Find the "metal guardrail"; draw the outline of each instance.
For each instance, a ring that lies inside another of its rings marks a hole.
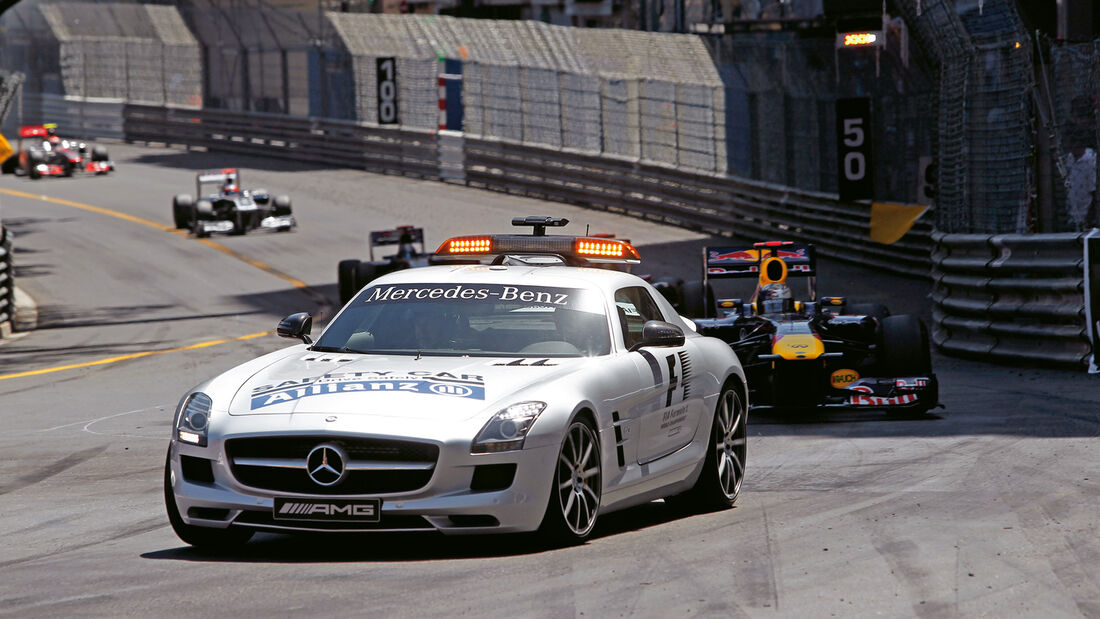
[[[756,238],[773,237],[816,243],[822,254],[867,264],[905,275],[928,278],[930,231],[927,224],[918,225],[902,240],[888,247],[869,240],[869,206],[840,202],[833,196],[635,160],[484,138],[472,138],[449,132],[384,128],[348,121],[214,110],[187,110],[128,104],[123,108],[125,140],[197,146],[390,173],[463,182],[475,186],[617,211],[712,233]]]
[[[77,137],[123,139],[123,105],[122,100],[69,98],[59,95],[28,93],[24,92],[22,105],[23,117],[21,123],[25,125],[47,123],[58,123],[61,135]]]
[[[14,322],[14,277],[12,233],[0,222],[0,338],[4,334],[9,333]]]
[[[315,118],[288,117],[284,115],[216,110],[199,110],[136,105],[125,105],[123,111],[125,140],[129,141],[203,147],[245,154],[255,154],[382,173],[396,173],[431,178],[440,178],[440,166],[436,132],[413,129],[380,129],[350,121]]]
[[[933,283],[933,342],[947,353],[1009,361],[1023,360],[1081,367],[1087,364],[1091,351],[1085,315],[1083,233],[1012,235],[945,234],[933,233],[932,271]]]

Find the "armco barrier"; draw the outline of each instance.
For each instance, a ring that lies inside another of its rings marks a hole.
[[[1082,367],[1087,364],[1091,351],[1085,316],[1083,233],[999,236],[937,233],[933,234],[932,270],[933,284],[933,340],[938,347],[948,353],[1010,361],[1020,360]]]
[[[98,99],[81,100],[76,98],[68,98],[59,95],[23,93],[23,113],[22,124],[26,125],[48,123],[57,123],[61,135],[78,137],[123,139],[123,104],[120,100]]]
[[[11,233],[0,222],[0,338],[4,333],[9,333],[14,320],[14,270],[12,256],[13,245]]]
[[[902,240],[888,247],[869,240],[869,206],[842,202],[832,196],[634,160],[447,133],[409,129],[390,129],[348,121],[214,110],[186,110],[127,104],[123,109],[125,139],[132,141],[197,146],[390,173],[466,182],[470,185],[618,211],[708,232],[752,238],[777,238],[816,243],[821,253],[916,277],[928,277],[930,234],[927,224],[918,225]]]

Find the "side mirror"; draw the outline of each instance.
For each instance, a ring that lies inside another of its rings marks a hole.
[[[650,320],[643,325],[642,334],[642,339],[630,348],[631,352],[643,347],[674,347],[684,345],[685,336],[681,328],[671,323],[655,320]]]
[[[281,337],[299,339],[306,344],[311,344],[312,340],[309,336],[312,326],[312,316],[306,312],[300,312],[288,316],[280,321],[277,327],[277,334]]]

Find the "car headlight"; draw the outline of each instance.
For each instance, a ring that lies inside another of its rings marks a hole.
[[[471,453],[490,453],[521,449],[527,433],[539,415],[547,407],[545,402],[530,401],[514,404],[496,413],[482,429],[472,443]]]
[[[204,447],[207,445],[207,435],[212,401],[209,396],[201,392],[196,392],[187,397],[183,402],[177,417],[176,429],[178,439],[183,442]]]

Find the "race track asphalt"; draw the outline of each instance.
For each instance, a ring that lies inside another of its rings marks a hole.
[[[423,534],[325,538],[260,535],[241,552],[207,555],[183,545],[169,528],[162,503],[161,476],[173,410],[184,391],[215,373],[289,343],[270,334],[281,317],[299,310],[330,316],[336,305],[336,262],[366,255],[366,232],[407,223],[425,227],[431,249],[450,235],[506,230],[513,215],[559,215],[573,220],[565,232],[612,232],[637,244],[646,260],[638,271],[661,277],[697,277],[701,246],[722,241],[636,218],[448,184],[213,153],[111,144],[118,171],[108,177],[36,180],[0,177],[0,216],[16,235],[17,283],[38,305],[38,329],[0,346],[0,615],[33,616],[513,616],[666,617],[987,616],[1098,617],[1100,601],[1100,378],[1073,371],[985,364],[934,355],[944,408],[914,419],[865,410],[806,418],[757,415],[749,421],[749,472],[736,508],[686,517],[659,501],[602,518],[593,539],[580,547],[549,549],[522,537],[451,538]],[[199,241],[171,230],[171,195],[193,192],[196,169],[240,166],[244,185],[292,196],[298,230]],[[930,317],[928,283],[823,259],[819,290]]]

